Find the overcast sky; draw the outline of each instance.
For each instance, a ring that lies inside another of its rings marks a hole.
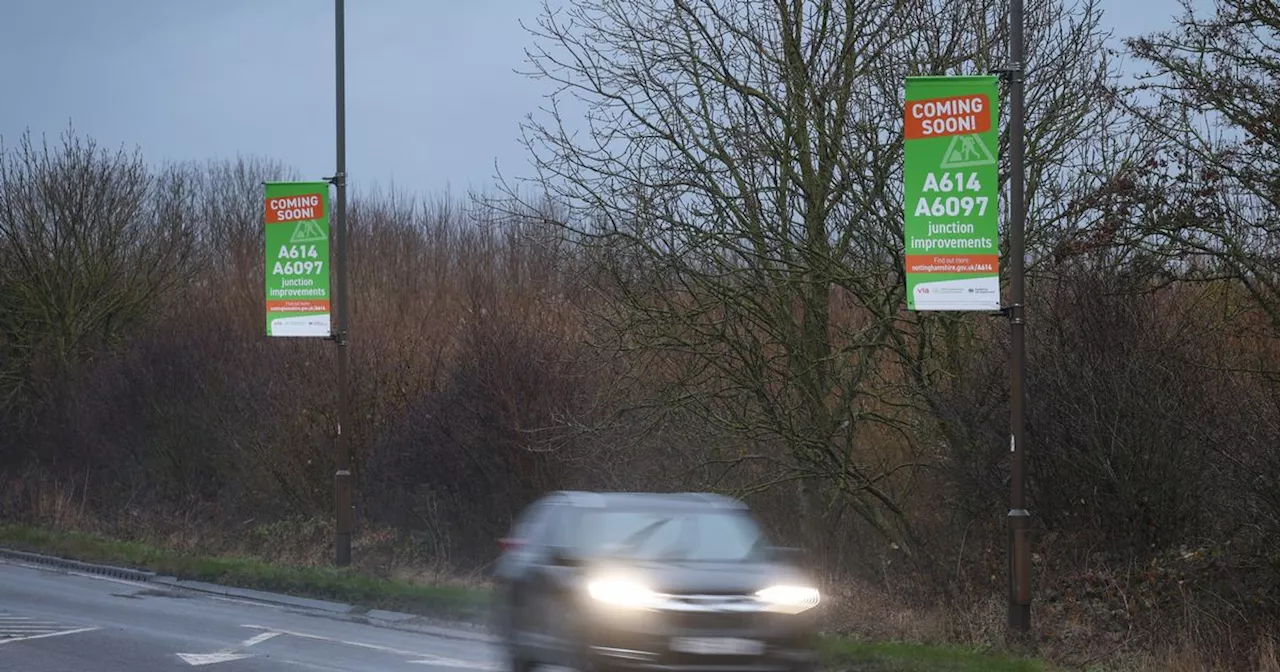
[[[0,138],[11,145],[25,129],[54,138],[69,126],[105,145],[139,147],[150,161],[222,158],[251,153],[284,161],[309,179],[333,174],[333,2],[323,0],[0,0]],[[493,183],[495,160],[505,175],[527,173],[526,157],[518,142],[520,120],[541,104],[542,84],[519,75],[529,37],[519,23],[534,24],[541,0],[347,0],[348,169],[354,188],[394,185],[423,194],[464,194],[468,187],[486,188]],[[1101,0],[1107,25],[1120,37],[1167,28],[1179,10],[1177,0]]]

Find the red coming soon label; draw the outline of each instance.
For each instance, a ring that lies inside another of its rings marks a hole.
[[[991,113],[988,97],[984,94],[973,94],[956,97],[910,101],[906,102],[905,119],[905,139],[916,139],[985,133],[991,129]]]
[[[317,193],[303,195],[273,198],[266,200],[266,223],[280,223],[317,220],[324,217],[324,201],[322,195]]]

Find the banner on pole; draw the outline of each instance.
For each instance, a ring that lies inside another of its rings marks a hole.
[[[267,182],[265,186],[265,292],[266,334],[271,337],[330,337],[331,295],[329,262],[330,257],[329,188],[328,182]]]
[[[1000,309],[999,256],[998,105],[998,76],[952,76],[906,78],[904,129],[905,261],[908,309],[926,311],[994,311]]]

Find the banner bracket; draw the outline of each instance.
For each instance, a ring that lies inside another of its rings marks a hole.
[[[1014,305],[1001,307],[999,310],[988,314],[992,317],[1002,317],[1009,318],[1013,324],[1024,324],[1023,309],[1022,304],[1012,304]]]
[[[1010,79],[1016,82],[1022,82],[1025,69],[1021,62],[1014,62],[1012,64],[992,69],[990,74],[998,75],[1005,79]]]

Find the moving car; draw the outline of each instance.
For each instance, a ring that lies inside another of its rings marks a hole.
[[[634,493],[556,492],[539,498],[520,515],[506,539],[493,575],[496,585],[495,626],[513,672],[527,672],[540,665],[559,665],[583,671],[644,670],[702,671],[737,670],[800,672],[815,668],[819,592],[792,560],[794,551],[770,546],[750,510],[739,500],[708,493]]]

